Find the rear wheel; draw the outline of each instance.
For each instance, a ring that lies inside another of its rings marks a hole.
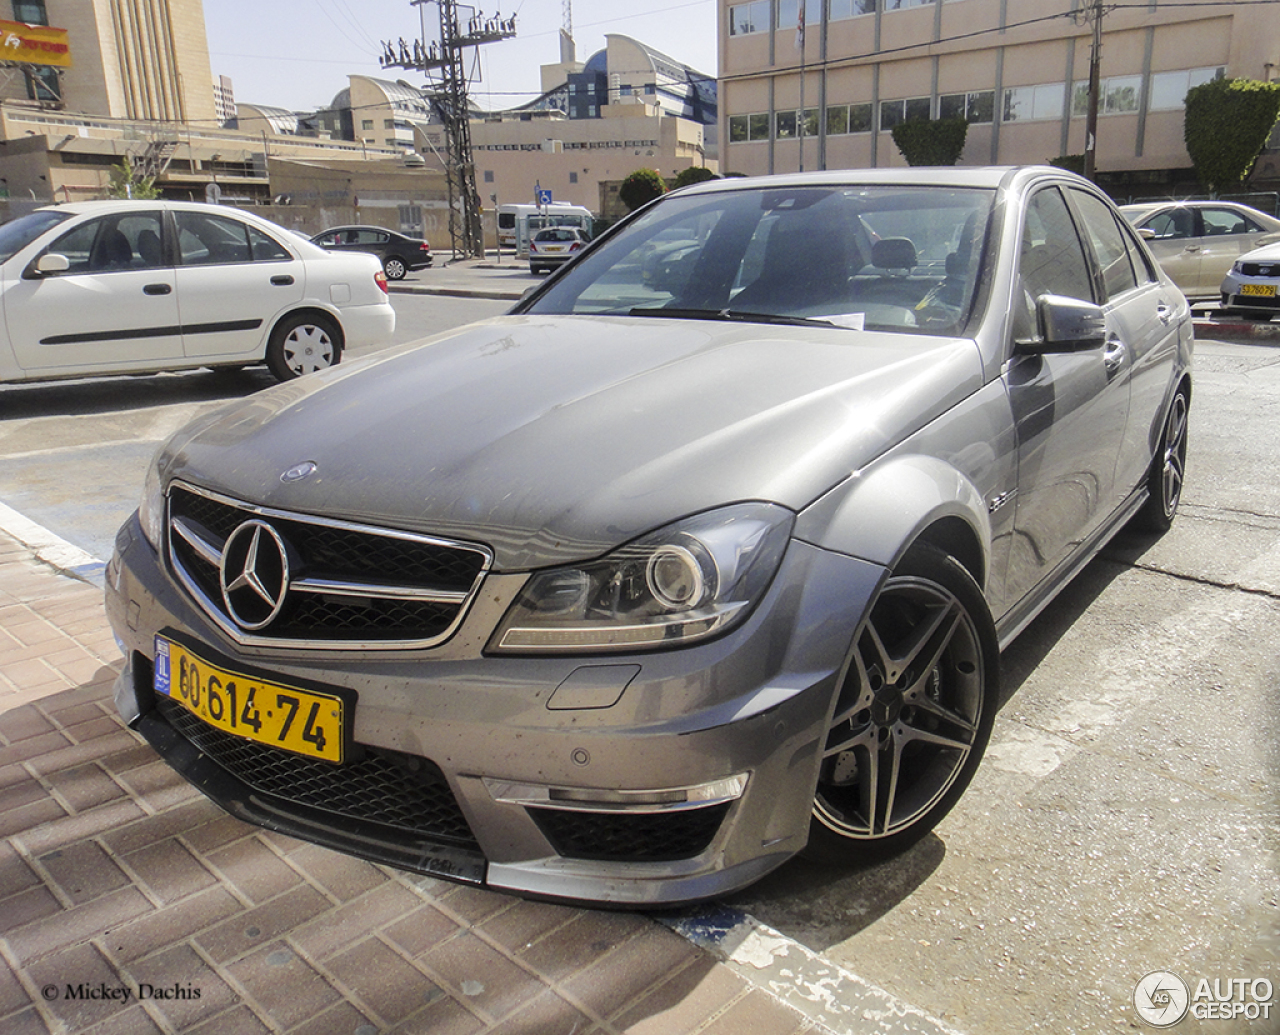
[[[403,259],[395,256],[390,256],[384,262],[384,272],[388,279],[396,281],[403,279],[408,271],[407,266]]]
[[[845,865],[882,858],[909,847],[933,828],[956,803],[973,777],[988,742],[998,702],[999,648],[988,607],[977,583],[957,560],[928,544],[913,546],[885,583],[857,635],[825,741],[806,855],[823,863]]]
[[[266,353],[266,361],[269,369],[278,380],[285,381],[335,365],[339,362],[342,348],[340,331],[332,319],[323,314],[303,313],[285,317],[273,330]]]
[[[1166,417],[1159,445],[1155,454],[1147,477],[1148,499],[1137,515],[1135,523],[1148,531],[1162,534],[1170,529],[1179,505],[1183,485],[1188,438],[1189,394],[1183,385],[1176,392]]]

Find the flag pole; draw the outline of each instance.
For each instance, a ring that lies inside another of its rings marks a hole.
[[[806,0],[799,0],[798,7],[798,21],[796,37],[796,45],[800,53],[800,110],[798,116],[799,161],[798,172],[804,172],[804,154],[806,118],[805,97],[806,66],[805,59],[805,8]]]

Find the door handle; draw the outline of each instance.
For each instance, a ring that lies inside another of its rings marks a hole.
[[[1158,318],[1163,324],[1168,325],[1173,315],[1173,309],[1167,304],[1162,302],[1157,304],[1156,309],[1156,314]]]
[[[143,289],[145,295],[166,295],[172,292],[172,286],[166,283],[146,284]]]
[[[290,275],[275,275],[270,278],[270,283],[275,286],[286,286],[294,284],[294,277]]]
[[[1111,380],[1123,368],[1127,354],[1127,346],[1121,341],[1111,337],[1105,344],[1103,360],[1107,378]]]

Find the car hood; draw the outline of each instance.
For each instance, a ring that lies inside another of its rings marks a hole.
[[[224,408],[175,438],[166,451],[166,474],[264,506],[483,542],[493,549],[498,570],[518,570],[588,558],[688,514],[742,500],[769,500],[797,510],[981,386],[982,366],[973,341],[825,328],[638,318],[514,316],[499,318],[290,382]],[[307,460],[317,465],[313,475],[286,481],[281,474]]]
[[[1240,256],[1236,261],[1241,262],[1275,262],[1280,259],[1280,242],[1274,241],[1275,234],[1264,235],[1263,240],[1272,240],[1272,243],[1265,244],[1248,251]]]

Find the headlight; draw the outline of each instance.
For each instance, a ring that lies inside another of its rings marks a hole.
[[[164,497],[157,456],[149,465],[138,510],[140,525],[145,536],[155,550],[160,551],[163,538],[164,510]]]
[[[773,579],[789,539],[794,514],[771,503],[740,504],[696,515],[634,541],[597,561],[534,573],[509,611],[490,642],[490,650],[508,652],[630,651],[683,645],[723,633],[745,619]]]

